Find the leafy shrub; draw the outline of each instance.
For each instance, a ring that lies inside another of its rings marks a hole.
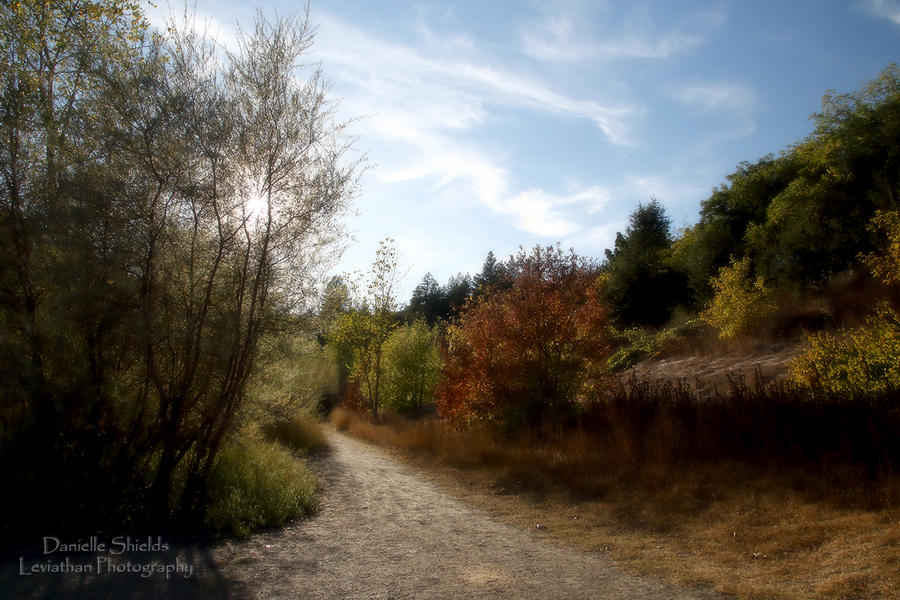
[[[670,327],[654,333],[650,333],[639,329],[632,329],[624,331],[625,344],[608,359],[607,364],[610,371],[617,372],[622,371],[632,367],[643,360],[658,357],[667,352],[684,346],[692,339],[703,333],[704,323],[698,319],[692,319],[674,327]]]
[[[883,244],[879,251],[871,253],[863,258],[864,263],[868,266],[874,275],[888,285],[900,282],[900,211],[895,210],[891,211],[877,211],[870,222],[869,231],[884,238]]]
[[[645,337],[643,336],[633,342],[624,346],[618,350],[608,359],[607,364],[610,370],[614,372],[623,371],[632,367],[642,361],[655,355],[655,346],[653,337]]]
[[[252,438],[237,442],[233,442],[222,449],[213,472],[210,484],[211,505],[207,511],[206,524],[212,531],[225,534],[247,535],[256,528],[281,526],[289,520],[311,512],[316,508],[316,479],[304,462],[279,445]]]
[[[289,421],[299,413],[313,413],[319,409],[325,398],[338,396],[338,375],[336,363],[311,335],[300,334],[267,341],[261,357],[258,373],[252,382],[248,391],[249,398],[257,409],[254,418],[260,421]]]
[[[895,312],[883,307],[861,327],[834,334],[825,332],[809,336],[811,348],[792,363],[790,372],[793,380],[804,386],[848,397],[867,395],[900,389],[900,316]]]
[[[867,396],[900,389],[900,314],[884,303],[861,327],[845,330],[838,334],[822,333],[809,337],[811,349],[793,362],[791,369],[792,378],[803,386],[848,397]],[[864,262],[885,285],[896,284],[900,279],[900,211],[878,211],[871,220],[870,231],[884,238],[880,250],[863,257]]]
[[[714,296],[707,307],[701,314],[701,319],[718,329],[723,340],[733,338],[753,332],[761,326],[774,312],[776,308],[772,291],[766,285],[762,277],[752,278],[749,257],[739,260],[733,259],[727,267],[723,267],[712,281]]]

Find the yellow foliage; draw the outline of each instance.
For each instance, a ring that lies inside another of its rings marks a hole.
[[[861,327],[846,331],[841,334],[821,333],[809,336],[810,349],[793,361],[790,367],[791,378],[800,385],[851,398],[857,396],[900,389],[900,315],[884,306]]]
[[[809,351],[795,360],[791,367],[791,376],[795,382],[805,386],[848,397],[900,389],[900,314],[885,304],[861,327],[844,331],[839,334],[820,333],[809,338],[811,346]],[[880,250],[862,257],[863,262],[868,266],[874,275],[888,285],[900,282],[900,211],[877,211],[871,221],[870,231],[882,235],[886,242]]]
[[[723,267],[712,281],[714,296],[700,316],[702,320],[717,328],[722,338],[733,338],[754,331],[775,311],[775,304],[772,292],[766,286],[762,277],[752,278],[750,274],[750,262],[748,257],[739,261],[734,258],[727,267]]]
[[[895,210],[891,211],[877,211],[871,221],[870,231],[884,235],[886,239],[886,244],[881,250],[863,257],[863,261],[871,269],[872,273],[886,284],[890,284],[900,282],[900,211]]]

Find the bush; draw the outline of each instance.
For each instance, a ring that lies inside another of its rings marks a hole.
[[[895,210],[891,211],[877,211],[870,222],[869,228],[870,232],[883,238],[883,242],[880,250],[869,254],[862,259],[875,276],[888,285],[900,282],[900,211]]]
[[[870,317],[862,327],[845,331],[841,334],[821,333],[809,336],[810,349],[793,362],[790,369],[792,379],[803,386],[850,398],[886,392],[892,390],[900,390],[900,315],[883,306],[874,317]]]
[[[316,510],[316,478],[304,462],[279,445],[252,438],[225,446],[219,455],[210,483],[210,495],[212,502],[206,514],[206,524],[211,531],[224,534],[248,535],[253,529],[282,526],[289,520]]]
[[[900,314],[887,304],[881,304],[873,317],[869,317],[861,327],[845,330],[839,334],[822,333],[809,337],[811,348],[807,353],[795,360],[791,367],[791,376],[799,384],[822,392],[850,397],[867,396],[900,390]],[[900,280],[900,211],[878,211],[870,222],[870,231],[883,239],[879,250],[862,257],[863,261],[885,286],[896,285]]]
[[[703,336],[705,324],[698,319],[692,319],[674,327],[670,327],[654,333],[650,333],[639,329],[631,329],[624,332],[625,344],[608,359],[607,364],[610,371],[617,372],[625,370],[644,360],[658,357],[664,354],[683,349],[699,337]]]
[[[752,278],[749,257],[739,260],[733,259],[728,267],[723,267],[712,281],[714,296],[707,307],[701,314],[701,319],[718,329],[723,340],[733,338],[754,332],[774,314],[776,307],[772,291],[766,285],[762,277]]]

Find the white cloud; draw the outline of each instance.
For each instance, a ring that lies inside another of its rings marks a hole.
[[[887,19],[900,27],[900,3],[894,0],[867,0],[862,3],[862,7],[874,17]]]
[[[597,212],[605,205],[609,198],[609,193],[599,186],[595,186],[567,196],[558,196],[537,188],[527,190],[500,202],[500,211],[514,216],[516,225],[519,229],[538,236],[558,239],[571,236],[584,230],[582,223],[583,215]]]
[[[612,5],[592,4],[587,5],[550,3],[541,17],[519,25],[518,32],[522,51],[531,57],[550,62],[568,62],[584,60],[616,61],[626,59],[665,59],[701,45],[709,31],[719,27],[725,20],[725,13],[720,8],[685,14],[677,24],[660,27],[653,27],[653,15],[640,5],[623,10]]]
[[[558,16],[550,16],[519,30],[523,52],[534,58],[547,61],[573,61],[587,59],[613,60],[639,58],[665,58],[697,46],[702,42],[702,36],[678,31],[672,31],[661,35],[643,36],[636,33],[625,33],[602,40],[591,39],[587,34],[578,34],[571,19]]]
[[[626,106],[608,106],[594,100],[574,98],[534,78],[502,67],[482,55],[472,39],[453,35],[442,37],[419,24],[419,37],[427,42],[422,47],[387,41],[327,14],[316,14],[314,19],[320,24],[315,53],[335,82],[335,91],[342,97],[341,110],[369,116],[356,125],[377,164],[371,174],[381,184],[400,185],[418,181],[430,203],[459,204],[459,198],[471,199],[518,230],[543,238],[559,239],[585,232],[584,217],[602,209],[609,196],[604,189],[588,185],[559,194],[539,187],[522,190],[514,190],[503,152],[483,150],[477,141],[480,128],[501,117],[511,107],[529,110],[555,118],[584,119],[595,125],[613,144],[630,144],[628,120],[639,109]],[[448,46],[460,52],[443,52]]]
[[[672,94],[676,99],[689,108],[694,108],[704,111],[739,111],[744,112],[753,110],[757,105],[756,95],[752,88],[744,84],[724,82],[703,82],[678,86],[673,89]]]
[[[509,175],[504,167],[474,149],[457,146],[450,140],[443,140],[442,149],[406,168],[381,173],[381,180],[391,182],[407,181],[414,178],[434,182],[428,191],[434,196],[452,202],[454,198],[474,198],[493,213],[510,219],[510,223],[519,230],[540,237],[560,239],[582,231],[584,217],[602,211],[609,199],[609,192],[598,186],[592,186],[567,194],[555,194],[540,188],[532,188],[516,193],[510,192]]]
[[[428,32],[428,43],[422,48],[381,40],[326,13],[315,17],[320,24],[315,53],[324,60],[329,73],[335,74],[339,80],[354,84],[358,103],[365,114],[375,114],[381,120],[389,112],[404,120],[408,126],[418,130],[449,127],[466,128],[485,121],[495,111],[516,107],[574,119],[586,119],[594,123],[613,144],[630,145],[628,120],[640,112],[640,107],[624,105],[606,105],[596,101],[570,97],[555,90],[546,83],[499,66],[490,57],[478,56],[473,42],[467,38],[449,36],[444,43],[432,32]],[[466,47],[466,52],[433,51],[433,48]]]

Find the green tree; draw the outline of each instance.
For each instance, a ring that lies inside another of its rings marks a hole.
[[[798,173],[799,161],[794,152],[786,152],[776,157],[769,155],[754,163],[742,162],[734,172],[726,177],[727,183],[714,189],[709,198],[701,202],[700,219],[698,223],[684,231],[673,247],[672,263],[687,275],[694,302],[701,305],[709,300],[713,294],[711,280],[721,268],[727,266],[733,257],[741,258],[747,255],[748,251],[746,236],[748,229],[766,222],[768,208],[774,197],[783,192]]]
[[[497,290],[503,288],[508,287],[509,281],[505,265],[501,262],[497,261],[493,251],[489,251],[481,270],[473,279],[473,296],[477,296],[484,293],[489,293],[493,290]]]
[[[383,402],[383,385],[385,374],[385,346],[397,324],[396,316],[397,306],[396,289],[401,279],[396,250],[391,239],[381,241],[375,258],[364,285],[365,293],[357,293],[353,309],[338,316],[331,333],[331,343],[338,357],[343,357],[351,377],[359,383],[362,395],[371,413],[377,420],[380,416]]]
[[[618,232],[613,250],[607,250],[604,268],[606,275],[606,295],[617,318],[623,325],[643,325],[660,326],[668,320],[674,307],[685,302],[687,298],[687,283],[685,275],[671,266],[670,259],[673,240],[671,233],[671,222],[665,213],[665,209],[656,199],[645,205],[641,204],[629,217],[629,223],[624,234]]]
[[[441,286],[430,272],[424,275],[422,281],[414,288],[409,304],[408,311],[413,318],[423,318],[430,327],[440,320],[448,318],[450,311],[449,302],[447,296],[447,290]]]
[[[314,267],[339,238],[340,218],[356,188],[358,164],[346,160],[347,141],[333,117],[320,73],[314,69],[304,82],[296,62],[310,48],[312,29],[307,19],[260,20],[252,33],[241,35],[239,49],[224,65],[212,43],[186,29],[170,28],[167,40],[149,33],[136,4],[112,1],[7,4],[0,13],[2,43],[2,222],[0,226],[0,325],[4,342],[0,359],[13,384],[0,393],[4,423],[0,453],[24,483],[9,501],[43,518],[52,513],[68,526],[132,520],[181,525],[196,523],[208,505],[208,482],[224,440],[240,427],[247,413],[248,386],[257,371],[263,345],[297,323],[291,315],[306,302]],[[41,510],[42,487],[63,485],[79,500],[60,510]]]
[[[822,103],[822,111],[814,116],[817,130],[795,149],[802,166],[796,178],[779,194],[772,199],[765,223],[748,231],[748,238],[763,274],[769,279],[779,281],[796,281],[808,286],[820,286],[832,276],[854,265],[859,254],[876,250],[875,241],[866,229],[876,210],[896,208],[900,194],[900,71],[896,65],[892,65],[857,93],[844,95],[826,94]]]
[[[446,295],[449,308],[448,318],[459,313],[464,306],[467,300],[471,297],[473,290],[472,280],[469,274],[458,273],[454,276],[451,276],[446,286]]]
[[[417,320],[407,326],[396,329],[392,334],[385,347],[386,372],[386,388],[390,406],[402,412],[414,412],[433,402],[435,388],[439,380],[442,362],[438,351],[436,331],[423,320]]]

